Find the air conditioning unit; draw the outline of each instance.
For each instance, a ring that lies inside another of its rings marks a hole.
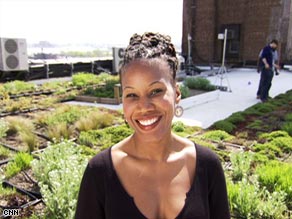
[[[27,45],[25,39],[19,39],[21,38],[16,39],[8,38],[0,38],[0,70],[5,71],[28,71],[29,66],[28,65]]]

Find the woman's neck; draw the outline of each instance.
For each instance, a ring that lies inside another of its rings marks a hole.
[[[137,158],[143,159],[160,162],[166,161],[170,154],[175,150],[175,146],[176,138],[172,133],[169,133],[169,135],[165,136],[161,139],[155,139],[151,140],[144,136],[139,136],[134,134],[132,137],[132,151]]]

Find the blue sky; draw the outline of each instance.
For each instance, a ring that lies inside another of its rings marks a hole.
[[[146,31],[152,31],[170,35],[174,43],[180,45],[182,34],[182,8],[183,0],[0,0],[0,37],[5,37],[26,38],[29,43],[37,42],[41,40],[45,40],[55,43],[90,43],[107,44],[126,45],[130,37],[133,33],[142,33]]]

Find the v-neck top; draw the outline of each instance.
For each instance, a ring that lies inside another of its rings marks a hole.
[[[78,219],[147,219],[141,212],[136,205],[133,198],[127,192],[120,181],[114,167],[111,155],[111,147],[94,156],[89,162],[84,173],[80,188],[75,218]],[[228,219],[230,218],[224,173],[219,159],[216,154],[209,149],[205,147],[195,144],[196,150],[196,163],[194,179],[190,189],[186,195],[185,204],[175,219]],[[162,218],[154,218],[157,219],[164,219]]]

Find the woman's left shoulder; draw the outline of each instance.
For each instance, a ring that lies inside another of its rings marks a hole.
[[[209,148],[204,146],[202,146],[198,144],[194,143],[195,145],[197,157],[200,161],[202,163],[208,166],[209,167],[220,166],[221,168],[221,162],[217,154]]]

